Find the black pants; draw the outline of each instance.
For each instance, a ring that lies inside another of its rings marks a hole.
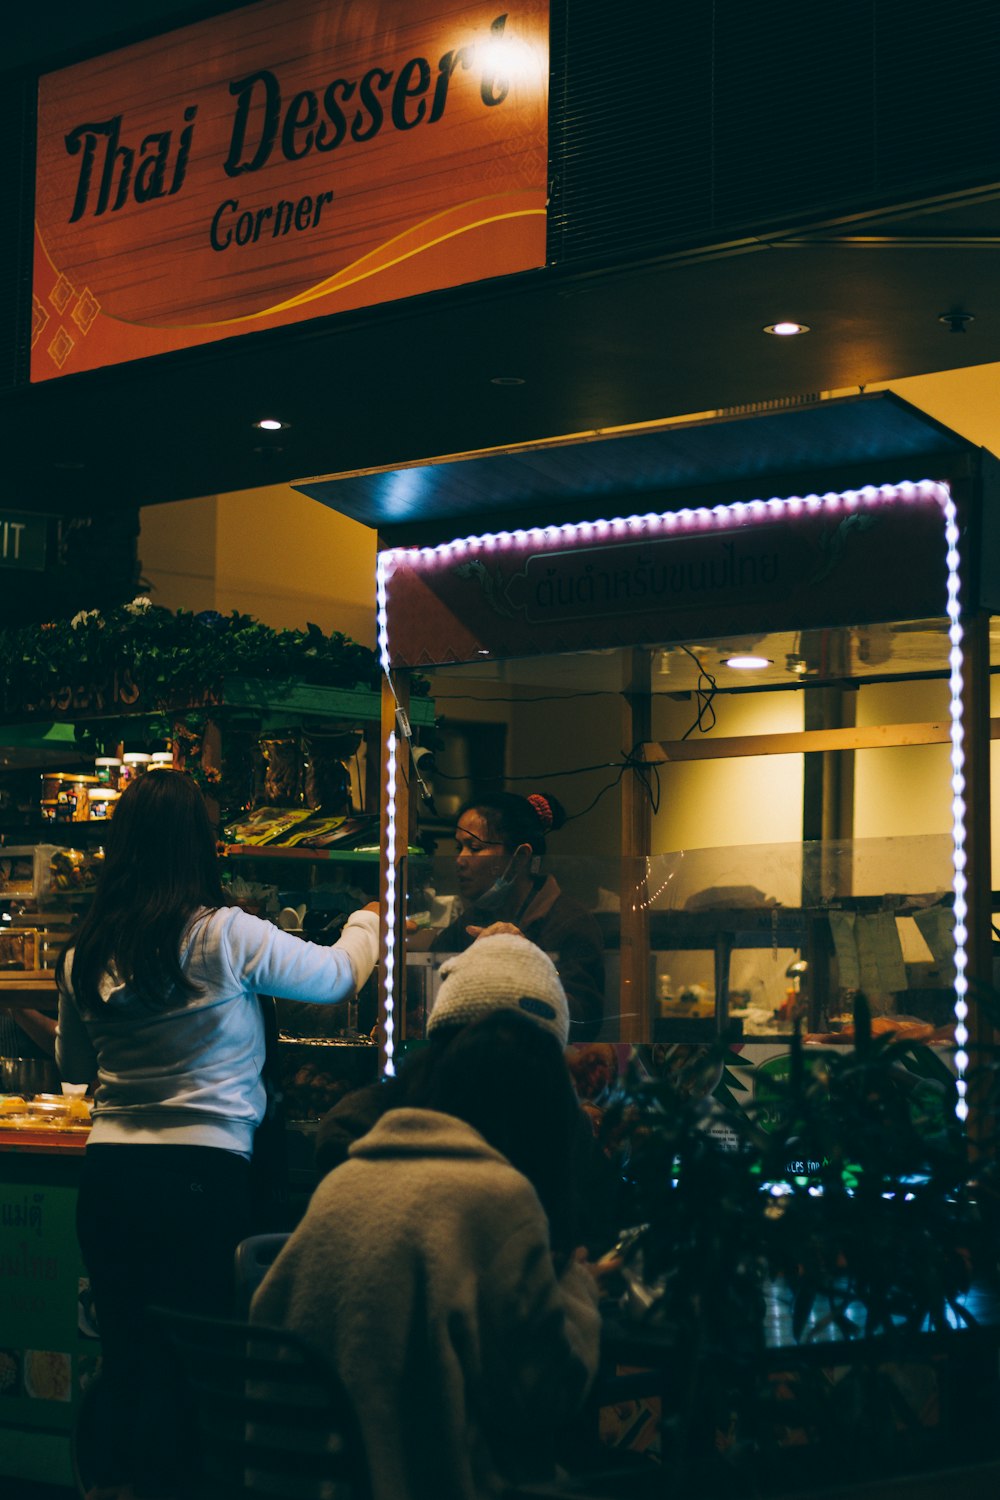
[[[102,1371],[93,1437],[97,1483],[112,1484],[130,1480],[149,1494],[166,1493],[184,1481],[183,1463],[190,1449],[177,1430],[186,1421],[179,1383],[161,1333],[148,1317],[147,1306],[158,1305],[216,1316],[228,1316],[232,1310],[234,1249],[249,1231],[249,1162],[234,1153],[209,1147],[97,1145],[86,1150],[77,1210],[77,1231],[90,1282],[102,1345]]]

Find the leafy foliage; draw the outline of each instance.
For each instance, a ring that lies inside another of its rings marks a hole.
[[[66,621],[0,629],[0,701],[6,714],[44,709],[63,711],[91,697],[96,708],[134,700],[141,695],[144,706],[155,708],[203,701],[219,688],[225,675],[350,687],[377,688],[380,674],[377,654],[338,631],[327,635],[312,623],[303,630],[276,630],[242,613],[169,611],[140,598],[114,609],[85,611]]]
[[[947,1326],[970,1282],[973,1261],[984,1259],[982,1224],[965,1135],[954,1114],[954,1081],[944,1064],[929,1076],[907,1065],[912,1044],[872,1035],[864,998],[856,1007],[856,1041],[852,1048],[808,1055],[797,1035],[792,1041],[788,1077],[771,1082],[764,1123],[759,1105],[734,1106],[699,1091],[699,1070],[718,1071],[719,1056],[708,1052],[678,1076],[630,1084],[605,1114],[605,1128],[625,1149],[635,1219],[649,1226],[636,1243],[646,1277],[660,1288],[651,1317],[706,1342],[733,1347],[733,1337],[750,1347],[759,1339],[763,1286],[779,1278],[795,1299],[795,1336],[808,1337],[832,1323],[846,1336]]]
[[[973,1321],[960,1300],[975,1279],[992,1279],[997,1267],[992,1152],[977,1160],[955,1115],[955,1079],[937,1053],[873,1033],[864,997],[856,1002],[854,1046],[813,1052],[794,1037],[786,1077],[771,1078],[766,1102],[737,1104],[730,1089],[712,1088],[729,1048],[725,1038],[683,1070],[651,1081],[633,1073],[601,1122],[608,1142],[620,1153],[631,1195],[630,1218],[644,1227],[626,1251],[625,1275],[641,1317],[671,1365],[676,1400],[665,1410],[664,1435],[676,1472],[706,1492],[721,1474],[764,1477],[769,1463],[789,1464],[788,1431],[800,1445],[822,1444],[823,1464],[853,1474],[852,1464],[897,1471],[927,1440],[894,1385],[893,1357],[914,1359],[914,1339]],[[881,1359],[863,1355],[847,1380],[829,1380],[823,1364],[805,1356],[809,1348],[832,1338],[854,1344],[879,1334]],[[788,1358],[795,1373],[777,1384],[765,1353],[778,1325],[783,1347],[802,1346],[803,1359]]]

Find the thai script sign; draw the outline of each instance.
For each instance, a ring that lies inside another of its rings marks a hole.
[[[261,0],[255,4],[43,77],[39,88],[32,380],[38,380],[545,265],[547,179],[548,0],[519,0],[506,11],[487,0],[446,7],[440,0],[372,0],[363,6],[332,5],[326,0]]]
[[[747,505],[743,521],[730,511],[721,522],[713,511],[708,526],[652,515],[575,527],[571,546],[562,527],[454,543],[443,549],[400,550],[386,555],[388,633],[391,665],[403,667],[654,643],[665,644],[739,634],[943,616],[946,609],[946,551],[942,510],[934,500],[899,500],[855,507],[826,506],[757,512]]]

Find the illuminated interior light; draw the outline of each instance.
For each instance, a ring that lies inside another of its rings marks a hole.
[[[800,512],[843,512],[890,503],[936,503],[944,514],[949,632],[952,847],[955,963],[956,1116],[964,1122],[968,1117],[968,995],[966,840],[963,695],[964,660],[960,602],[960,540],[956,507],[946,484],[926,479],[842,492],[736,502],[730,505],[595,520],[585,529],[583,523],[493,535],[491,543],[486,537],[467,537],[434,547],[390,550],[379,554],[377,572],[378,640],[381,666],[388,675],[390,668],[386,602],[388,581],[396,561],[414,570],[438,568],[465,551],[496,543],[543,548],[587,540],[591,534],[603,539],[684,529],[707,529],[730,524],[737,526],[768,521]],[[395,964],[393,923],[387,923],[387,973]],[[387,1072],[391,1067],[391,993],[387,995]],[[395,851],[395,811],[391,785],[392,822],[390,849]],[[755,667],[771,664],[758,658]],[[799,670],[787,659],[787,670]],[[395,756],[394,735],[390,755]]]
[[[810,326],[788,319],[764,326],[763,331],[768,334],[783,337],[796,336],[810,331]]]
[[[735,670],[760,670],[772,664],[771,659],[753,655],[734,655],[724,659],[724,665]]]
[[[281,431],[286,429],[288,424],[276,418],[264,418],[252,424],[258,429],[266,431]]]

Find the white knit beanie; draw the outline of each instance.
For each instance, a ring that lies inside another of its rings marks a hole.
[[[563,1048],[569,1041],[569,1013],[566,995],[553,962],[543,950],[522,935],[500,934],[476,939],[468,949],[447,959],[441,969],[442,980],[427,1025],[428,1035],[441,1025],[469,1023],[497,1010],[508,1009],[522,1013],[553,1034]]]

